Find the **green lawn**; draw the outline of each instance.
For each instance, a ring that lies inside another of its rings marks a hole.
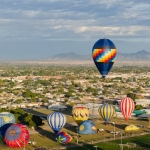
[[[30,140],[32,140],[36,141],[36,145],[35,146],[27,145],[26,148],[28,150],[30,150],[37,147],[42,147],[44,146],[48,148],[50,148],[58,147],[63,146],[55,142],[54,139],[53,135],[49,130],[49,132],[40,130],[38,134],[31,134]],[[128,138],[126,139],[122,139],[122,143],[125,144],[128,142],[137,144],[138,148],[133,148],[129,150],[135,150],[141,148],[142,150],[146,150],[146,149],[150,148],[150,133],[149,135],[145,135],[137,137]],[[119,144],[121,143],[121,142],[120,138],[119,140],[111,141],[104,143],[94,144],[98,146],[97,150],[120,150]],[[77,147],[68,148],[65,150],[95,150],[94,145],[90,144],[86,144],[88,145]],[[4,141],[0,140],[0,150],[10,150],[12,149],[8,147],[2,142]],[[69,144],[66,146],[76,145],[76,141],[77,140],[73,139],[70,144]],[[79,139],[79,144],[82,141],[80,137]],[[90,136],[92,137],[96,139],[96,137],[94,136]],[[83,136],[81,135],[81,137],[85,137]],[[124,148],[124,150],[126,149],[128,148]],[[62,145],[65,146],[67,145]],[[16,150],[18,149],[13,149]],[[44,135],[46,136],[43,136]]]
[[[116,140],[114,141],[103,143],[101,143],[93,145],[88,144],[88,145],[77,147],[71,148],[67,148],[67,150],[93,150],[97,149],[93,147],[96,146],[94,145],[98,146],[97,150],[120,150],[120,146],[118,145],[122,142],[120,140]],[[122,141],[123,144],[126,144],[127,142],[134,143],[138,146],[135,148],[130,148],[130,150],[136,150],[140,149],[142,150],[146,150],[150,149],[150,134],[148,135],[147,135],[136,137],[124,139]],[[125,147],[124,146],[124,150],[126,150],[129,148]]]

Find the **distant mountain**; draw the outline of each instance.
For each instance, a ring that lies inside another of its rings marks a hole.
[[[52,56],[46,59],[49,60],[91,60],[91,55],[82,55],[72,52],[68,53],[63,53]]]
[[[150,53],[145,50],[140,50],[142,51],[139,51],[135,53],[124,53],[118,52],[117,56],[117,60],[125,60],[123,61],[127,60],[125,61],[130,60],[140,60],[138,61],[143,60],[149,60],[150,62]]]
[[[124,53],[118,52],[117,55],[117,60],[122,61],[127,61],[131,60],[129,61],[135,60],[140,61],[144,60],[146,61],[150,61],[150,53],[145,50],[140,50],[142,51],[139,51],[135,53]],[[82,55],[72,52],[68,53],[63,53],[49,57],[50,58],[46,58],[46,60],[55,60],[53,61],[62,60],[62,61],[65,60],[63,61],[68,60],[92,60],[92,54],[84,55]]]

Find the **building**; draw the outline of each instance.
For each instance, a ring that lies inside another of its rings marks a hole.
[[[58,104],[52,104],[48,106],[48,109],[53,110],[59,111],[60,110],[66,110],[68,108],[66,106]]]
[[[150,99],[140,99],[136,100],[136,105],[142,105],[144,107],[149,107],[150,105]]]

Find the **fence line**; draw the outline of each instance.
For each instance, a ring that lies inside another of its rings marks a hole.
[[[90,142],[86,141],[78,144],[79,145],[76,144],[68,145],[60,147],[53,148],[49,148],[43,147],[36,148],[33,150],[61,150],[73,147],[76,147],[85,145],[89,144],[104,143],[109,143],[113,145],[118,145],[119,147],[119,144],[111,142],[108,142],[113,140],[115,139],[111,137],[111,138],[97,140],[95,141],[88,141]],[[134,134],[130,135],[122,136],[122,139],[133,137],[137,137],[135,136],[150,134],[146,132],[139,134]],[[142,150],[150,150],[150,149],[148,149],[144,147],[142,147],[136,146],[137,149]],[[115,140],[121,139],[121,137],[116,137]]]

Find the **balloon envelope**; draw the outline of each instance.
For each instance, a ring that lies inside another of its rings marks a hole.
[[[69,143],[72,139],[71,135],[69,133],[65,132],[58,132],[60,133],[56,134],[55,139],[58,143],[62,143],[65,144]]]
[[[6,131],[5,135],[4,140],[6,144],[7,145],[12,148],[19,148],[24,147],[25,144],[28,144],[29,138],[29,133],[25,126],[24,126],[20,124],[12,124]]]
[[[0,135],[2,135],[2,137],[5,133],[5,132],[7,129],[11,124],[15,123],[15,118],[13,114],[8,112],[3,112],[1,113],[0,114]]]
[[[114,106],[107,103],[106,103],[102,105],[101,105],[98,110],[99,113],[102,118],[107,122],[114,116],[115,113],[116,115],[116,110]]]
[[[115,61],[117,52],[116,48],[114,44],[111,40],[107,39],[101,39],[97,41],[94,45],[92,50],[92,54],[93,60],[96,66],[103,78],[105,78],[108,73],[112,67]]]
[[[90,114],[88,109],[86,107],[80,106],[76,106],[78,107],[74,107],[72,111],[72,114],[73,118],[77,124],[79,124],[83,121],[88,119],[89,118],[89,114]]]
[[[59,112],[54,112],[52,113],[47,116],[47,120],[49,125],[55,133],[56,134],[62,129],[66,122],[66,116],[63,114]]]
[[[126,97],[122,99],[120,103],[120,110],[122,113],[122,114],[127,122],[127,120],[128,120],[134,110],[135,106],[134,102],[131,98],[127,97]]]
[[[97,132],[97,130],[93,122],[89,120],[84,120],[86,121],[81,122],[78,128],[78,133],[81,134],[96,134]]]

